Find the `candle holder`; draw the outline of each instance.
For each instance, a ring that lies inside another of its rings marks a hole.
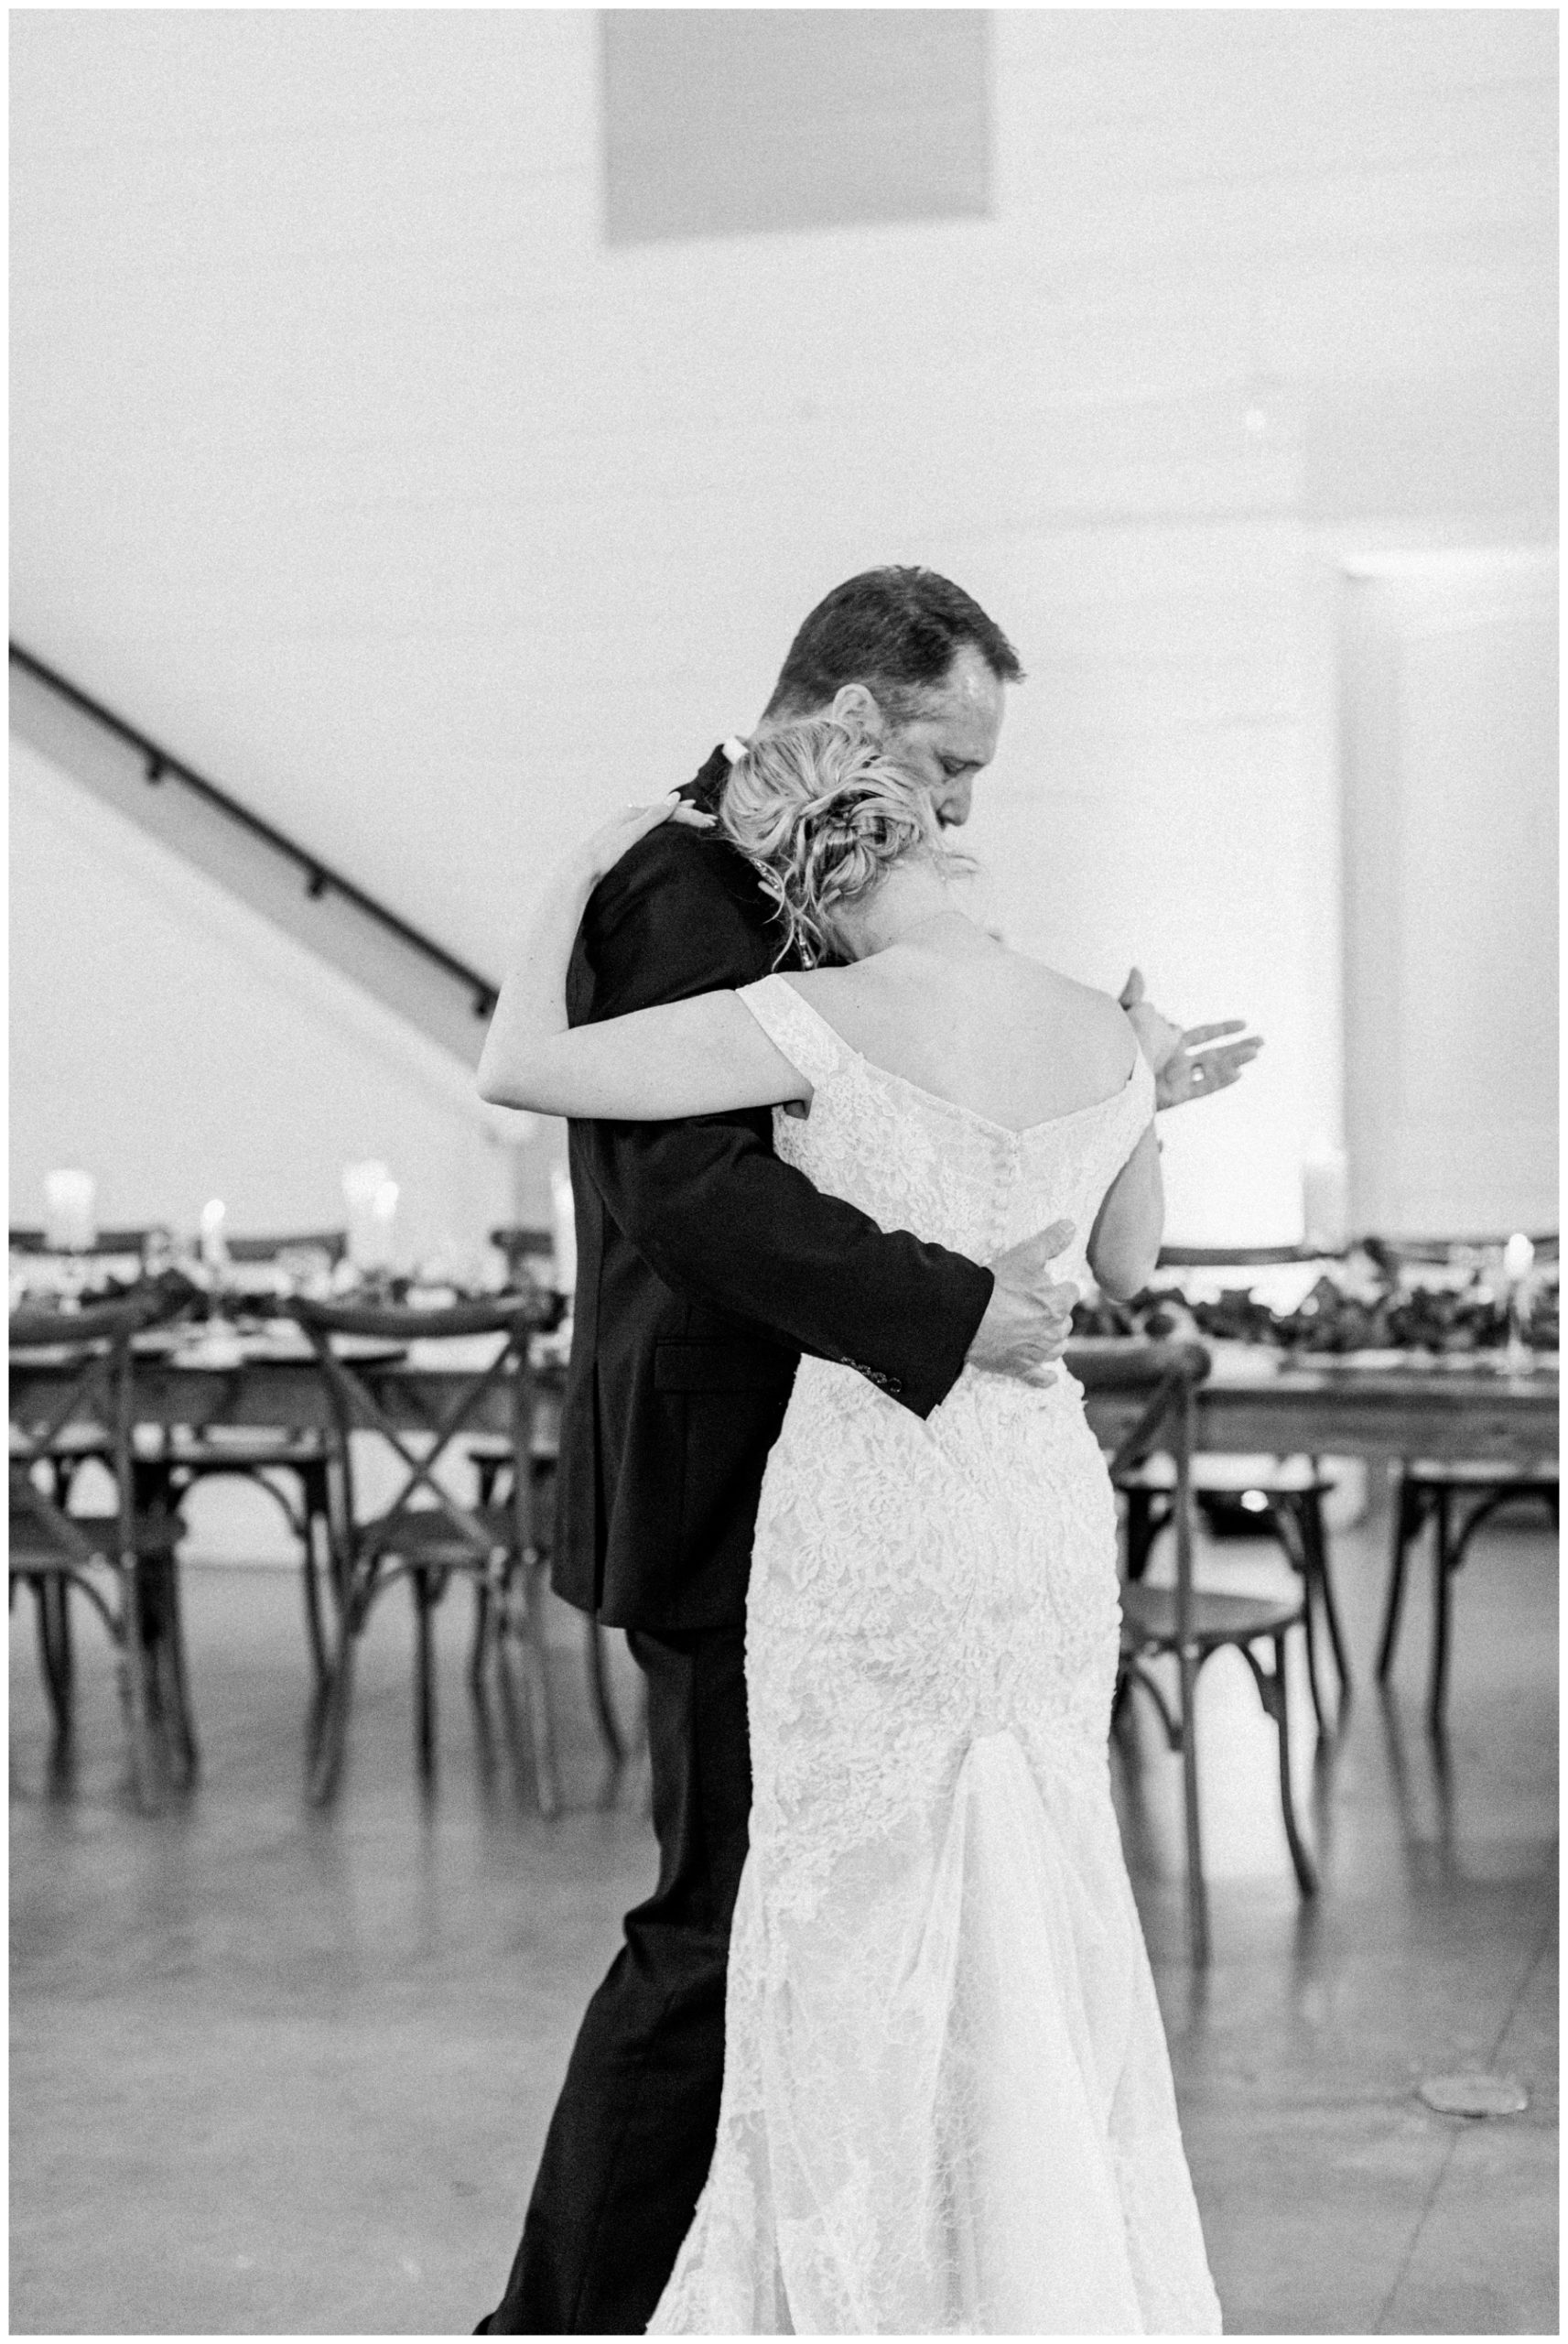
[[[1526,1337],[1531,1298],[1534,1246],[1522,1232],[1510,1237],[1504,1251],[1502,1267],[1507,1336],[1499,1371],[1512,1377],[1528,1374],[1533,1367],[1533,1355]]]
[[[73,1314],[80,1311],[90,1276],[88,1264],[89,1249],[71,1243],[62,1248],[57,1257],[57,1284],[58,1306],[61,1312]]]
[[[1507,1333],[1500,1371],[1511,1377],[1530,1373],[1534,1366],[1534,1353],[1526,1333],[1530,1313],[1531,1297],[1528,1279],[1521,1279],[1510,1286],[1507,1299]]]

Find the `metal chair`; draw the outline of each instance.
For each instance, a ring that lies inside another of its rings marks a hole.
[[[1242,1654],[1277,1731],[1282,1818],[1292,1865],[1303,1894],[1315,1894],[1318,1877],[1296,1821],[1289,1763],[1286,1640],[1292,1629],[1303,1624],[1305,1595],[1288,1601],[1216,1594],[1193,1586],[1192,1460],[1195,1391],[1209,1373],[1209,1355],[1200,1344],[1133,1340],[1070,1345],[1065,1362],[1083,1385],[1102,1432],[1114,1435],[1108,1466],[1116,1481],[1160,1451],[1171,1460],[1176,1578],[1169,1589],[1124,1580],[1119,1706],[1135,1686],[1152,1702],[1170,1747],[1182,1760],[1190,1938],[1195,1963],[1207,1962],[1210,1946],[1198,1789],[1195,1696],[1199,1673],[1213,1654],[1228,1646]],[[1178,1683],[1174,1704],[1152,1673],[1151,1664],[1163,1656],[1174,1660]],[[1272,1667],[1265,1669],[1253,1647],[1266,1642],[1272,1649]]]
[[[1395,1659],[1411,1546],[1430,1522],[1433,1529],[1433,1646],[1427,1700],[1427,1729],[1435,1739],[1444,1734],[1451,1645],[1453,1579],[1465,1559],[1474,1535],[1500,1510],[1530,1503],[1544,1508],[1554,1532],[1559,1528],[1559,1480],[1556,1460],[1546,1460],[1512,1465],[1501,1460],[1414,1460],[1402,1461],[1393,1494],[1390,1575],[1377,1667],[1379,1683],[1388,1681]]]
[[[9,1319],[13,1406],[10,1438],[10,1590],[27,1583],[37,1603],[40,1658],[58,1752],[69,1747],[73,1731],[74,1659],[69,1601],[70,1589],[79,1590],[103,1619],[115,1651],[133,1783],[139,1802],[153,1805],[166,1774],[189,1783],[197,1763],[178,1594],[175,1554],[183,1525],[167,1510],[143,1508],[135,1452],[135,1338],[178,1308],[181,1297],[151,1287],[123,1300],[74,1312],[19,1311]],[[85,1421],[93,1429],[95,1450],[114,1475],[114,1511],[93,1514],[70,1513],[58,1476],[62,1437]],[[29,1400],[29,1367],[41,1381],[37,1401]]]
[[[516,1631],[527,1679],[537,1795],[542,1813],[554,1814],[559,1803],[542,1609],[543,1560],[535,1532],[532,1473],[514,1473],[507,1503],[470,1509],[456,1502],[436,1476],[458,1440],[503,1394],[514,1456],[530,1457],[535,1399],[528,1345],[540,1314],[534,1297],[511,1297],[427,1310],[294,1300],[288,1307],[315,1348],[330,1405],[334,1493],[332,1546],[337,1636],[311,1754],[309,1795],[315,1804],[330,1797],[341,1770],[351,1696],[354,1645],[378,1597],[401,1577],[411,1585],[416,1628],[416,1748],[423,1779],[434,1778],[435,1731],[432,1618],[452,1576],[470,1578],[476,1591],[476,1629],[469,1678],[479,1694],[486,1653]],[[335,1346],[344,1337],[420,1346],[497,1337],[483,1365],[444,1373],[434,1403],[421,1395],[416,1372],[360,1367]],[[367,1520],[357,1519],[352,1436],[375,1434],[400,1460],[406,1474],[393,1503]]]

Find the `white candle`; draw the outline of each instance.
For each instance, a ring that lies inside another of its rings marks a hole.
[[[95,1181],[87,1171],[73,1168],[50,1172],[45,1178],[45,1245],[50,1252],[84,1252],[92,1250],[95,1237]]]
[[[400,1189],[395,1182],[386,1178],[380,1186],[371,1202],[369,1218],[373,1258],[368,1265],[380,1269],[391,1268],[394,1257],[394,1225]]]
[[[202,1261],[211,1269],[220,1270],[227,1266],[229,1258],[225,1237],[226,1207],[222,1200],[213,1199],[201,1210],[200,1249]]]
[[[569,1173],[557,1166],[552,1171],[553,1281],[556,1291],[569,1297],[574,1293],[577,1275],[577,1251],[573,1195]]]
[[[1514,1232],[1505,1246],[1502,1264],[1507,1336],[1502,1365],[1506,1373],[1517,1375],[1527,1372],[1532,1362],[1525,1330],[1530,1308],[1530,1284],[1535,1255],[1534,1244],[1524,1232]]]
[[[1308,1246],[1336,1253],[1344,1249],[1348,1240],[1348,1188],[1346,1158],[1343,1150],[1320,1141],[1310,1151],[1302,1166],[1303,1242]]]
[[[1523,1232],[1515,1232],[1509,1240],[1504,1251],[1503,1266],[1505,1277],[1510,1289],[1518,1287],[1530,1275],[1535,1256],[1533,1243]]]
[[[376,1200],[388,1187],[392,1187],[395,1210],[396,1190],[385,1165],[376,1159],[346,1166],[341,1178],[346,1212],[348,1258],[356,1267],[368,1269],[384,1266],[384,1248],[389,1236],[389,1216],[384,1226],[376,1214]]]

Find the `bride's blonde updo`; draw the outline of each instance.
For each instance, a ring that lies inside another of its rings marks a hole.
[[[944,842],[925,790],[876,740],[859,728],[827,717],[802,720],[760,735],[732,766],[719,803],[719,829],[755,865],[763,888],[775,903],[785,928],[784,951],[793,947],[805,967],[848,952],[840,917],[896,863],[924,852],[951,869],[967,866]]]

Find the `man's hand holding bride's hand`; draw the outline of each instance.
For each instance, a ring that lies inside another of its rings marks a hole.
[[[1260,1036],[1249,1036],[1217,1047],[1204,1047],[1229,1036],[1244,1036],[1247,1021],[1237,1018],[1184,1030],[1162,1015],[1147,999],[1141,971],[1132,969],[1119,998],[1155,1075],[1157,1110],[1162,1110],[1208,1096],[1235,1082],[1263,1045]]]
[[[1074,1237],[1074,1223],[1065,1220],[1054,1223],[1001,1254],[992,1265],[995,1283],[989,1303],[967,1354],[967,1365],[1036,1384],[1054,1382],[1054,1363],[1061,1359],[1071,1333],[1071,1314],[1079,1293],[1076,1284],[1054,1282],[1049,1266]]]
[[[666,821],[704,830],[713,829],[716,818],[699,809],[674,791],[654,803],[628,806],[571,852],[569,865],[573,876],[596,885],[640,839]]]

